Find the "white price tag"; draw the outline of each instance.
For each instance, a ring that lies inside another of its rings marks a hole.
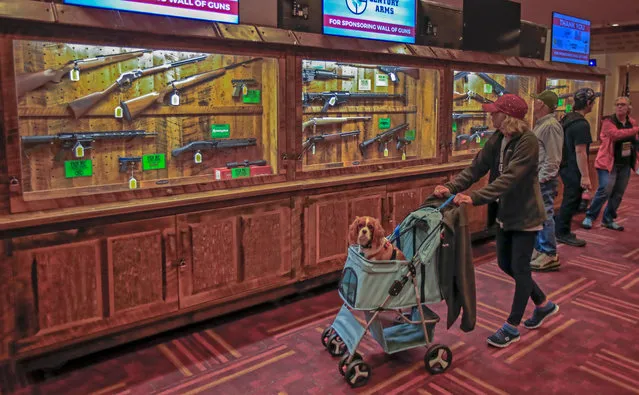
[[[121,106],[117,106],[114,111],[114,117],[117,118],[123,118],[123,110]]]
[[[361,91],[370,91],[372,87],[372,81],[369,79],[361,79],[357,80],[359,81],[358,89]]]
[[[353,82],[349,80],[343,80],[342,83],[342,90],[345,91],[349,91],[351,90],[353,86]]]
[[[376,77],[375,85],[379,87],[380,86],[387,86],[389,85],[388,80],[388,75],[382,74],[376,74],[375,79]]]
[[[342,75],[345,76],[351,76],[353,77],[357,75],[357,69],[356,67],[348,66],[342,66]]]

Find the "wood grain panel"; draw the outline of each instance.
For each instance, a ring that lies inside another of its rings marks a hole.
[[[224,220],[203,224],[190,224],[192,242],[193,259],[191,272],[192,280],[192,293],[194,294],[223,285],[234,283],[238,281],[237,238],[237,218],[229,218]]]
[[[277,273],[285,272],[288,270],[282,256],[281,243],[277,243],[281,237],[282,231],[286,226],[282,221],[288,219],[279,212],[271,212],[258,215],[250,216],[242,216],[242,242],[241,246],[243,253],[243,281],[248,281],[263,278],[266,273],[271,275]]]
[[[389,201],[391,212],[391,224],[398,225],[401,223],[404,218],[418,207],[422,201],[419,189],[413,189],[400,192],[396,192],[389,194]],[[390,234],[391,229],[386,232]]]
[[[13,265],[12,258],[8,256],[8,252],[6,248],[7,243],[0,242],[0,258],[4,264],[0,272],[0,361],[9,357],[10,350],[9,345],[16,333],[15,322],[15,291],[14,287],[15,283],[12,267]]]
[[[164,297],[163,281],[164,275],[163,244],[161,232],[159,230],[117,237],[108,238],[107,242],[110,294],[110,304],[112,312],[116,314],[124,310],[162,301]]]
[[[100,265],[100,245],[96,242],[90,242],[62,247],[39,250],[33,254],[33,270],[35,285],[35,299],[38,316],[38,326],[42,332],[49,332],[66,326],[84,323],[89,320],[102,318],[102,285]]]
[[[335,258],[337,256],[341,256],[345,253],[347,236],[347,231],[349,224],[349,219],[348,210],[349,206],[347,201],[331,201],[321,204],[317,204],[315,208],[317,221],[316,238],[316,242],[318,247],[317,251],[316,260],[318,263]]]

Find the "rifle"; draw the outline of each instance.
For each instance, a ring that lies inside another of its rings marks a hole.
[[[343,123],[354,120],[370,120],[372,117],[326,117],[322,118],[312,118],[304,122],[303,123],[303,132],[308,126],[313,126],[313,131],[315,131],[316,126],[320,126],[332,124]]]
[[[574,96],[576,92],[572,92],[574,93],[567,93],[559,95],[558,94],[558,98],[563,99],[570,98],[574,97]],[[595,99],[596,97],[600,97],[603,95],[599,92],[595,92]]]
[[[22,136],[21,138],[23,145],[35,145],[48,143],[61,142],[63,150],[59,151],[55,159],[60,160],[64,149],[68,149],[75,148],[78,144],[82,145],[84,149],[92,149],[91,145],[94,141],[104,139],[109,140],[125,138],[131,139],[137,137],[157,136],[157,132],[146,132],[143,130],[132,130],[128,131],[87,132],[69,133],[60,133],[56,135],[36,136]]]
[[[396,127],[383,132],[368,140],[363,141],[359,146],[362,156],[365,156],[365,151],[369,145],[378,142],[380,146],[378,148],[379,152],[383,152],[382,147],[390,141],[396,134],[409,126],[407,122]]]
[[[21,74],[16,77],[17,94],[19,98],[26,93],[41,87],[50,82],[60,83],[64,75],[74,70],[80,71],[84,71],[132,59],[141,56],[146,53],[151,53],[151,50],[140,50],[114,55],[102,55],[91,58],[71,60],[62,66],[56,69],[48,68],[50,69],[32,73],[25,73]]]
[[[489,127],[485,125],[481,125],[483,126],[475,126],[471,127],[470,132],[470,139],[473,140],[478,138],[482,139],[483,138],[493,136],[491,135],[495,133],[495,131],[488,131]]]
[[[142,96],[119,103],[123,110],[124,117],[127,121],[131,121],[145,110],[156,103],[162,104],[169,93],[174,93],[191,87],[223,76],[227,70],[260,60],[263,58],[256,58],[233,64],[211,71],[198,74],[184,79],[173,81],[165,88],[158,92],[152,92]]]
[[[396,140],[397,142],[396,147],[398,151],[403,151],[406,146],[412,143],[412,140],[409,140],[405,138],[398,136],[397,135]]]
[[[345,132],[330,134],[325,134],[314,136],[309,137],[304,141],[302,146],[302,150],[298,157],[298,160],[302,158],[305,152],[312,148],[320,141],[329,141],[347,137],[356,136],[360,134],[360,130],[354,130],[356,131]]]
[[[546,90],[555,90],[564,89],[568,87],[567,85],[548,85],[547,87],[546,85]]]
[[[498,96],[502,96],[504,94],[508,94],[509,92],[500,84],[485,73],[481,72],[480,72],[476,74],[493,87],[493,89]]]
[[[485,118],[487,114],[485,113],[453,113],[452,115],[452,119],[455,120],[462,119],[481,118]]]
[[[326,80],[337,79],[346,80],[350,80],[354,77],[338,75],[336,72],[305,68],[303,69],[302,78],[304,83],[310,82],[316,79],[319,80]]]
[[[455,92],[454,93],[453,101],[467,100],[471,100],[472,99],[484,104],[491,103],[493,103],[493,101],[486,98],[472,91],[468,91],[467,93],[463,94],[462,94]]]
[[[471,73],[467,71],[463,71],[461,72],[457,72],[454,76],[454,81],[456,81],[462,78],[467,78],[467,76]]]
[[[159,73],[172,68],[205,60],[208,56],[200,56],[188,59],[165,64],[145,69],[140,69],[129,71],[122,73],[116,81],[102,91],[93,93],[77,99],[69,103],[68,105],[74,116],[77,119],[83,115],[117,89],[124,90],[128,89],[132,84],[132,82],[143,77]]]
[[[126,173],[128,168],[133,166],[136,164],[134,163],[139,163],[142,161],[142,157],[118,157],[119,165],[119,172],[122,173]]]
[[[415,79],[419,79],[419,69],[415,68],[408,67],[392,66],[381,66],[361,64],[335,63],[339,66],[347,66],[361,68],[372,68],[377,69],[386,74],[387,74],[393,83],[398,83],[398,78],[397,73],[401,72],[410,76]]]
[[[256,138],[248,138],[246,139],[235,139],[215,140],[195,141],[191,142],[184,146],[172,150],[172,156],[177,157],[186,152],[205,150],[220,149],[253,146],[257,145]]]
[[[342,104],[348,102],[349,98],[358,99],[388,99],[401,98],[406,102],[406,96],[401,94],[371,93],[353,93],[346,91],[327,91],[329,92],[313,93],[303,93],[303,105],[308,106],[312,101],[321,100],[324,104],[321,112],[327,112],[328,107]]]
[[[456,137],[456,146],[457,150],[460,150],[467,147],[462,147],[464,146],[468,146],[470,145],[471,137],[469,134],[461,134]]]
[[[249,86],[253,86],[257,84],[257,81],[254,79],[233,79],[232,82],[233,90],[232,97],[239,97],[241,92],[242,94],[246,88]]]
[[[230,169],[239,167],[260,166],[264,166],[268,163],[267,162],[266,160],[259,160],[253,161],[245,160],[241,162],[228,162],[226,163],[226,167]]]

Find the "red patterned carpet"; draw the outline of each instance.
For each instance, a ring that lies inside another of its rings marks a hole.
[[[420,348],[389,356],[369,336],[362,346],[365,361],[372,366],[372,377],[366,387],[351,390],[336,369],[339,358],[330,356],[320,344],[320,332],[331,322],[341,303],[334,286],[275,305],[264,306],[98,355],[74,361],[57,374],[46,379],[27,378],[15,379],[23,387],[16,393],[113,394],[352,394],[505,394],[509,393],[572,394],[587,391],[593,394],[639,394],[639,241],[639,177],[634,175],[619,214],[626,231],[620,233],[598,227],[588,232],[578,229],[577,233],[589,242],[585,249],[560,246],[562,265],[560,272],[533,274],[553,301],[560,303],[560,312],[537,331],[522,330],[522,341],[499,351],[486,345],[486,339],[507,317],[514,285],[496,266],[493,242],[475,247],[478,300],[478,319],[476,329],[469,334],[458,330],[459,320],[449,332],[441,323],[435,330],[435,341],[450,346],[455,356],[451,368],[443,375],[431,376],[424,369],[424,349]],[[444,319],[443,306],[434,308]],[[6,384],[10,378],[0,377]]]

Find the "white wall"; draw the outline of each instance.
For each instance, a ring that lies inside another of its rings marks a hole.
[[[277,0],[241,0],[239,9],[240,17],[240,23],[245,24],[251,24],[255,25],[277,27],[277,12],[278,4]]]
[[[625,74],[620,74],[619,69],[620,66],[633,65],[639,65],[639,52],[632,52],[628,53],[593,54],[592,57],[597,59],[597,66],[608,69],[612,75],[606,76],[606,88],[604,94],[604,114],[611,114],[614,110],[614,99],[618,96],[619,92],[620,81],[625,82]]]

